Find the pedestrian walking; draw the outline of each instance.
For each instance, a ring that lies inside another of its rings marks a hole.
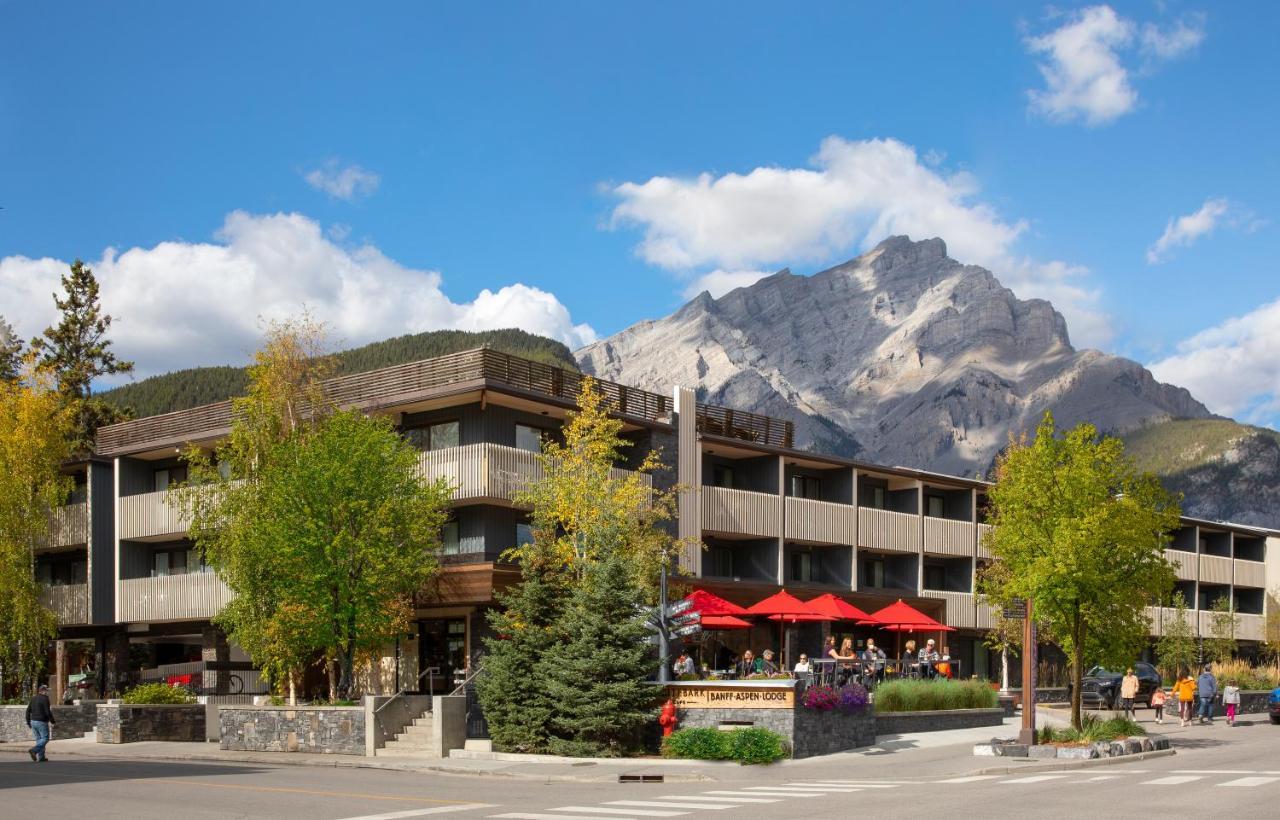
[[[33,734],[35,744],[29,751],[32,762],[47,762],[45,748],[50,738],[50,727],[55,723],[48,695],[48,685],[41,684],[27,706],[25,714],[25,719]]]
[[[1131,720],[1137,719],[1134,709],[1134,702],[1139,690],[1139,681],[1133,668],[1129,667],[1121,682],[1120,693],[1121,704],[1125,717]]]
[[[1174,692],[1177,698],[1179,709],[1180,726],[1184,727],[1188,726],[1193,716],[1196,687],[1196,683],[1190,676],[1188,670],[1184,669],[1180,672],[1179,677],[1174,686]]]
[[[1199,721],[1203,724],[1212,724],[1212,708],[1213,700],[1217,693],[1217,681],[1211,670],[1210,665],[1206,664],[1196,681],[1197,696],[1199,701]]]
[[[1240,689],[1235,680],[1232,680],[1227,682],[1223,689],[1223,701],[1225,705],[1228,725],[1233,727],[1240,702]]]
[[[1162,686],[1157,686],[1157,688],[1153,691],[1150,702],[1155,714],[1155,721],[1158,725],[1163,723],[1164,706],[1166,701],[1166,696]]]

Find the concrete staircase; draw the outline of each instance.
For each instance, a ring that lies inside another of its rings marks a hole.
[[[417,758],[439,759],[439,740],[434,737],[435,731],[433,717],[431,711],[427,711],[416,718],[391,740],[386,741],[384,747],[375,750],[375,756],[382,757]]]

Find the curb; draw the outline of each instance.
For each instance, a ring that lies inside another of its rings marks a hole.
[[[990,767],[969,771],[968,775],[977,775],[1046,772],[1120,764],[1175,755],[1177,750],[1171,748],[1114,757],[1075,760],[1049,761],[1038,763],[1018,764],[1003,766]],[[1032,758],[1017,758],[1028,760],[1035,760]]]

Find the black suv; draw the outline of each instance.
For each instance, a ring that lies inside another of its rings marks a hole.
[[[1120,690],[1123,672],[1112,672],[1100,666],[1095,666],[1087,671],[1082,681],[1081,700],[1083,705],[1091,705],[1109,709],[1117,708],[1120,702]],[[1139,690],[1134,699],[1135,705],[1143,704],[1149,707],[1152,694],[1162,683],[1161,677],[1153,666],[1144,662],[1133,663],[1134,671],[1139,680]],[[1069,683],[1068,692],[1068,699],[1070,699],[1071,689]]]

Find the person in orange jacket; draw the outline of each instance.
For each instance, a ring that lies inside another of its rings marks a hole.
[[[1192,718],[1196,693],[1196,682],[1185,669],[1180,671],[1178,679],[1173,688],[1178,700],[1179,705],[1180,725],[1184,727],[1188,726]]]

